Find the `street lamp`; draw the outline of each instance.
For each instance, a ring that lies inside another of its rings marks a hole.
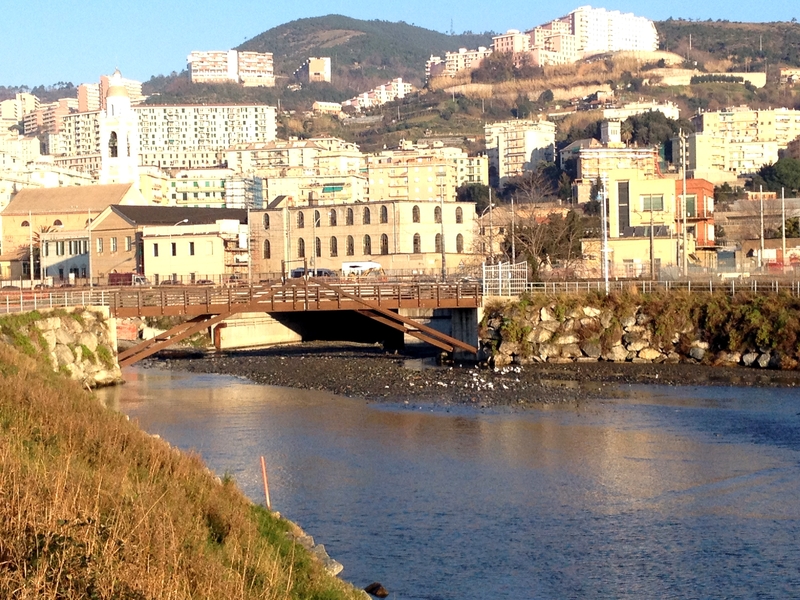
[[[168,236],[170,246],[169,251],[171,256],[175,256],[178,254],[176,249],[173,255],[173,251],[172,244],[171,240],[172,232],[170,229]],[[172,227],[175,227],[181,224],[188,223],[189,219],[185,218],[175,223]],[[174,266],[172,262],[170,258],[170,266]],[[171,274],[171,280],[176,278]],[[182,280],[182,275],[181,278]]]
[[[444,178],[446,175],[446,171],[440,170],[437,174],[439,179],[440,203],[440,224],[441,265],[441,279],[444,283],[447,279],[446,255],[445,246],[444,214],[444,186],[445,188]]]
[[[481,212],[480,217],[481,225],[483,222],[482,220],[487,211],[489,212],[489,256],[491,264],[494,264],[493,253],[493,229],[492,210],[494,206],[490,199],[489,205]]]

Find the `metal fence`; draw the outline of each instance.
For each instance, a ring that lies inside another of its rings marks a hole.
[[[490,265],[484,264],[482,270],[483,296],[517,296],[528,290],[528,264],[525,262],[513,264],[511,263],[499,263],[495,265]]]
[[[788,279],[767,279],[761,278],[721,280],[710,278],[672,281],[630,280],[614,280],[608,282],[608,292],[636,289],[640,293],[649,293],[657,291],[684,290],[689,292],[706,293],[723,292],[731,295],[742,292],[760,294],[784,292],[800,297],[800,280]],[[556,295],[585,293],[594,291],[604,293],[606,289],[604,281],[586,280],[584,281],[552,281],[530,282],[525,290],[531,293]]]
[[[0,291],[0,314],[24,313],[42,309],[59,308],[67,308],[85,306],[109,306],[113,296],[113,292],[106,290],[89,290],[91,289],[64,291],[32,291],[28,289],[15,291],[4,290]]]

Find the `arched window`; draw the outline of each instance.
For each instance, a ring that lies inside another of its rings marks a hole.
[[[382,233],[380,240],[380,253],[383,255],[387,255],[389,252],[389,242],[388,235]]]
[[[337,214],[335,209],[331,209],[329,215],[329,226],[333,227],[338,225],[337,224]]]
[[[29,221],[26,220],[21,223],[21,227],[30,227],[30,225]]]
[[[371,238],[369,235],[365,235],[363,241],[363,254],[366,255],[371,255],[372,253]]]
[[[440,253],[442,252],[442,238],[441,234],[437,233],[435,237],[435,252]]]
[[[351,236],[347,236],[346,243],[346,252],[347,256],[353,256],[354,254],[354,238]]]
[[[386,206],[382,205],[380,209],[380,221],[383,225],[384,224],[388,223],[388,210]]]
[[[321,240],[319,237],[315,238],[315,256],[317,257],[321,257]]]
[[[305,242],[303,238],[299,238],[298,241],[297,250],[297,254],[298,258],[305,258],[306,254],[305,249]]]
[[[442,214],[441,207],[437,206],[434,209],[434,222],[438,224],[443,222],[442,221]]]
[[[348,208],[346,214],[346,225],[350,226],[354,225],[354,212],[352,208]]]
[[[304,213],[301,211],[297,213],[297,228],[300,229],[304,228]]]
[[[463,253],[464,249],[463,248],[463,235],[459,233],[456,237],[456,252],[459,253]]]
[[[270,221],[269,214],[265,213],[263,216],[263,220],[264,230],[268,230],[270,226]]]
[[[455,215],[456,223],[460,224],[463,223],[463,211],[461,207],[457,207],[455,213]]]
[[[412,210],[412,222],[417,223],[421,222],[420,221],[420,211],[419,207],[415,205]]]
[[[363,214],[363,225],[367,225],[371,223],[371,216],[369,207],[364,207]]]
[[[271,257],[271,248],[270,241],[268,240],[264,240],[263,249],[263,258],[266,259],[270,259]]]
[[[420,254],[421,252],[421,238],[420,234],[416,233],[413,237],[413,253],[416,254]]]
[[[109,158],[118,158],[118,138],[116,132],[112,131],[110,135],[108,144],[109,150]]]
[[[56,227],[63,227],[63,224],[61,220],[60,219],[56,219],[53,223],[53,226]]]
[[[334,257],[338,256],[338,242],[336,237],[331,237],[330,240],[330,257]]]
[[[316,210],[314,212],[314,226],[316,227],[320,227],[321,225],[321,216],[320,211]]]

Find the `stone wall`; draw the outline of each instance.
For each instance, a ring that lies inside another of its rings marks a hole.
[[[117,342],[114,318],[109,318],[107,308],[100,307],[67,311],[62,310],[50,312],[43,311],[40,319],[34,321],[33,325],[40,334],[40,343],[45,342],[43,350],[48,357],[54,369],[59,370],[89,387],[112,385],[122,382],[122,375],[117,360]]]
[[[788,360],[774,349],[753,346],[740,351],[712,347],[708,340],[715,337],[693,324],[690,318],[680,320],[672,330],[666,330],[664,322],[641,306],[611,307],[600,304],[567,306],[551,300],[543,305],[539,303],[509,303],[505,306],[487,309],[480,333],[482,348],[496,366],[512,364],[587,362],[603,361],[645,363],[672,363],[687,362],[726,365],[738,365],[770,368],[793,367],[795,360]]]

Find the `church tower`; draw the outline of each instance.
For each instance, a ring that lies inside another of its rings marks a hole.
[[[139,189],[139,149],[138,116],[131,106],[131,101],[119,71],[117,69],[110,78],[105,110],[100,112],[99,123],[101,161],[100,184],[123,183],[132,183]]]

